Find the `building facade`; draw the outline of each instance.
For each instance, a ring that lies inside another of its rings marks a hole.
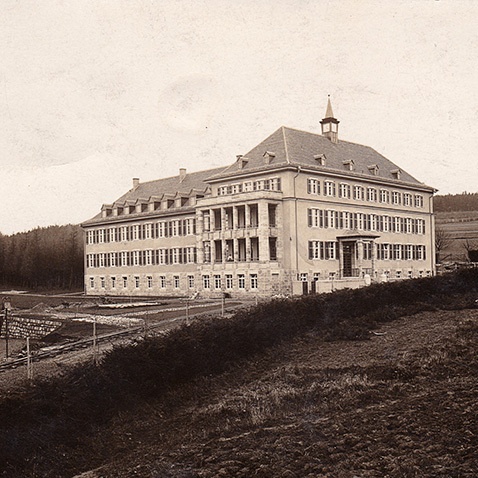
[[[104,205],[98,215],[82,224],[85,231],[85,292],[92,295],[184,296],[199,293],[202,297],[216,296],[225,292],[234,297],[265,297],[277,294],[297,294],[328,291],[346,287],[359,287],[372,281],[398,280],[433,275],[435,271],[433,197],[434,189],[421,183],[370,147],[339,140],[338,133],[339,121],[334,117],[329,99],[325,118],[321,122],[322,135],[281,127],[248,153],[227,167],[192,173],[181,168],[178,176],[145,183],[133,179],[133,188],[112,204]]]

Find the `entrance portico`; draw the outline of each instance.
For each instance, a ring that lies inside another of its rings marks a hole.
[[[375,271],[376,249],[375,239],[380,236],[372,233],[365,233],[357,231],[350,231],[347,233],[337,237],[339,248],[339,279],[355,277],[360,278],[367,274],[374,278]]]

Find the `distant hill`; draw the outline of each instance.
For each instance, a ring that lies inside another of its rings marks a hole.
[[[478,193],[469,193],[465,192],[460,194],[436,195],[434,198],[434,209],[436,213],[443,212],[466,211],[478,211]]]

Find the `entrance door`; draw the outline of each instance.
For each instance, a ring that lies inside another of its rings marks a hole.
[[[311,283],[311,294],[316,294],[317,290],[316,284],[317,286],[317,281],[315,280],[314,279]]]
[[[343,277],[353,277],[353,266],[355,251],[355,242],[349,241],[343,243]]]
[[[303,281],[302,284],[302,291],[303,295],[307,295],[309,291],[308,290],[308,283],[307,281]]]

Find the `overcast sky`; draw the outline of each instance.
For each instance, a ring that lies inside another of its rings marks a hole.
[[[145,181],[178,174],[180,166],[192,171],[228,165],[282,125],[320,133],[319,121],[324,117],[328,93],[340,124],[339,137],[371,146],[414,176],[444,193],[478,192],[477,150],[478,86],[478,1],[264,0],[258,1],[176,0],[56,0],[0,0],[0,196],[0,232],[7,234],[55,224],[80,223],[96,214],[103,203],[111,203],[130,188],[133,176]]]

